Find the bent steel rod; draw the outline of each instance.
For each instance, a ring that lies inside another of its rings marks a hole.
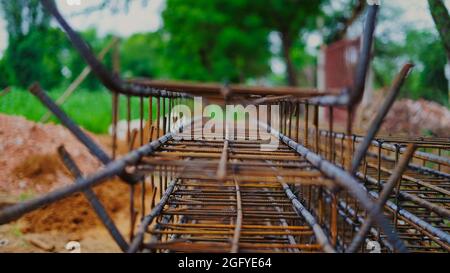
[[[147,216],[146,215],[141,223],[138,231],[130,245],[129,250],[128,248],[127,253],[134,253],[138,251],[140,246],[142,243],[147,228],[151,223],[155,217],[159,216],[161,211],[162,211],[174,189],[179,178],[177,178],[171,182],[165,192],[160,201]]]
[[[294,208],[298,215],[304,218],[308,224],[312,229],[318,242],[326,253],[336,253],[335,249],[331,245],[325,233],[320,225],[318,224],[316,219],[306,208],[298,199],[295,195],[291,190],[288,185],[284,180],[283,177],[277,175],[277,179],[282,186],[287,196],[291,201]],[[278,170],[274,167],[271,168],[275,172]],[[273,165],[272,161],[268,161],[269,163]]]
[[[445,241],[450,244],[450,237],[448,233],[439,228],[433,226],[429,223],[419,218],[419,217],[407,210],[402,208],[398,208],[396,204],[388,200],[385,205],[394,211],[398,211],[399,215],[401,215],[415,224],[424,230],[425,230],[434,236],[438,238],[444,238]],[[362,173],[358,172],[357,176],[365,180],[373,185],[378,185],[378,181],[372,177],[366,176]],[[371,191],[368,193],[378,199],[379,194],[375,192]]]
[[[85,196],[100,219],[116,243],[120,248],[123,252],[127,250],[129,246],[123,237],[104,207],[92,189],[89,188],[83,191]],[[58,147],[58,153],[66,167],[70,172],[74,178],[78,181],[83,178],[83,174],[76,164],[72,157],[69,153],[63,146]]]
[[[364,224],[364,219],[343,200],[339,200],[338,205],[338,210],[339,214],[343,217],[346,222],[351,225],[352,229],[357,232],[359,231],[360,224]],[[386,247],[391,251],[393,251],[393,247],[391,245],[385,238],[381,237],[381,241],[385,247]],[[379,234],[377,230],[371,227],[370,231],[371,235],[377,238],[380,238]],[[368,241],[367,237],[365,240]]]
[[[416,196],[403,191],[399,191],[399,192],[395,189],[394,188],[394,193],[398,194],[401,198],[411,201],[425,208],[442,216],[443,217],[450,218],[449,210]],[[379,184],[378,180],[366,174],[365,176],[362,172],[357,172],[357,177],[366,181],[373,185],[379,185]]]
[[[396,78],[386,98],[371,125],[362,143],[359,145],[352,162],[351,173],[355,173],[359,167],[359,166],[367,151],[373,139],[379,130],[382,124],[384,119],[392,106],[400,91],[402,86],[414,65],[409,63],[404,65],[401,71]]]
[[[91,68],[93,73],[99,78],[103,85],[113,92],[117,92],[130,95],[139,96],[177,97],[190,97],[189,95],[185,94],[171,92],[164,90],[160,90],[152,88],[138,86],[133,84],[125,83],[118,77],[113,76],[99,60],[95,56],[85,41],[77,34],[63,17],[59,11],[54,1],[55,0],[41,0],[41,2],[44,7],[57,21],[66,33],[73,45]]]
[[[156,80],[141,79],[136,78],[138,79],[129,79],[127,82],[151,88],[162,89],[174,92],[181,92],[201,96],[220,96],[228,98],[232,95],[272,96],[271,95],[295,98],[323,96],[331,94],[330,92],[321,92],[317,89],[313,88],[285,87],[252,86],[234,84],[226,85],[225,89],[223,84],[215,83],[188,82],[180,81]],[[223,90],[227,90],[225,94]]]
[[[101,148],[70,119],[64,111],[59,108],[56,104],[42,89],[39,84],[35,83],[30,88],[31,93],[37,97],[61,122],[80,142],[86,146],[90,153],[101,161],[105,165],[111,162],[112,160]],[[138,179],[128,174],[124,173],[118,176],[130,184],[136,184]]]
[[[375,210],[375,205],[368,195],[366,189],[349,173],[326,160],[317,154],[310,151],[310,150],[272,128],[271,129],[271,133],[276,137],[303,157],[326,176],[334,180],[340,186],[344,188],[355,198],[360,202],[363,207],[369,214],[373,214],[373,216],[378,225],[387,236],[392,245],[401,252],[406,252],[407,250],[402,241],[398,237],[398,235],[394,232],[383,214]],[[264,128],[270,128],[265,124],[260,122],[260,126]]]
[[[160,138],[136,150],[132,151],[120,159],[110,162],[101,170],[87,178],[77,179],[75,184],[70,185],[56,190],[47,194],[25,202],[7,207],[0,211],[0,224],[5,224],[19,218],[25,214],[46,205],[62,199],[71,195],[77,192],[81,192],[123,172],[127,166],[134,165],[145,156],[151,155],[159,148],[173,138],[177,131],[178,130],[182,130],[185,125],[181,125],[178,129],[168,133]]]
[[[240,241],[243,219],[243,210],[242,205],[241,194],[238,180],[236,176],[234,176],[234,180],[236,192],[236,203],[237,213],[236,222],[231,245],[231,249],[230,253],[238,253],[239,249],[239,239]]]
[[[363,41],[362,48],[358,62],[356,70],[355,81],[354,87],[350,96],[350,100],[349,102],[350,106],[357,104],[362,98],[364,93],[365,85],[371,59],[375,29],[376,27],[377,16],[379,9],[379,5],[371,5],[368,7],[368,11],[363,34]]]
[[[446,173],[433,169],[419,165],[411,163],[408,166],[409,168],[418,172],[431,174],[434,175],[450,179],[450,174]],[[391,162],[391,163],[396,162],[395,158],[388,157],[390,156],[381,155],[381,159],[384,161]],[[372,158],[377,158],[378,154],[369,151],[368,150],[367,155]]]
[[[371,57],[371,53],[373,44],[373,40],[376,26],[376,22],[379,6],[377,5],[372,5],[368,7],[367,17],[364,28],[362,49],[358,61],[355,78],[355,84],[353,88],[347,88],[342,91],[341,94],[333,96],[332,95],[314,98],[307,100],[310,104],[325,106],[349,106],[351,107],[357,104],[361,99],[364,92],[366,79]]]
[[[398,207],[395,203],[388,200],[386,203],[387,207],[388,207],[393,211],[397,211],[399,215],[403,216],[406,220],[407,219],[416,225],[428,232],[434,236],[436,236],[436,240],[438,240],[441,242],[445,242],[446,244],[450,244],[450,234],[446,232],[439,228],[433,226],[429,223],[419,218],[419,217],[405,209],[401,208]],[[375,198],[379,199],[379,195],[377,192],[371,191],[368,193]]]
[[[378,212],[382,212],[384,206],[392,192],[394,188],[398,183],[401,178],[403,173],[407,167],[413,155],[416,148],[414,144],[409,145],[406,153],[402,157],[399,163],[392,174],[384,185],[383,189],[377,202],[375,208]],[[360,246],[371,226],[373,222],[372,215],[369,215],[358,232],[353,239],[347,251],[347,252],[352,253],[356,251]]]
[[[442,156],[421,151],[415,151],[414,156],[420,158],[424,159],[448,166],[450,166],[450,158]],[[393,152],[397,152],[397,147],[393,144],[385,142],[382,137],[377,140],[381,141],[373,140],[372,139],[371,144],[375,147],[379,147]],[[335,133],[335,138],[352,138],[356,142],[360,143],[364,141],[364,137],[355,135],[348,135],[341,133]],[[327,136],[328,131],[320,131],[321,136]],[[403,154],[406,150],[406,148],[400,147],[399,152]]]

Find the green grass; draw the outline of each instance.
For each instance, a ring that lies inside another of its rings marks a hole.
[[[108,91],[104,90],[88,91],[90,90],[76,90],[74,94],[66,100],[62,107],[65,112],[78,124],[89,131],[100,134],[107,133],[112,120],[112,96]],[[46,112],[46,108],[28,91],[14,88],[7,95],[0,97],[0,113],[11,115],[22,116],[32,121],[39,121]],[[131,98],[131,118],[136,120],[139,116],[139,98]],[[120,119],[126,119],[126,97],[121,96],[119,105]],[[48,93],[54,101],[64,92],[61,90],[53,90]],[[148,101],[144,98],[144,111],[146,117],[148,114]],[[154,100],[153,113],[153,117],[156,117],[156,101]],[[53,115],[49,122],[60,123]]]
[[[75,91],[66,101],[62,107],[66,114],[79,125],[85,129],[94,133],[101,134],[108,133],[108,129],[112,121],[112,95],[105,89],[92,91],[84,89],[80,89]],[[31,121],[40,121],[42,117],[47,111],[40,101],[29,92],[22,89],[14,88],[7,94],[0,97],[0,113],[9,115],[22,116]],[[134,96],[131,100],[131,119],[138,119],[140,110],[140,99]],[[121,95],[119,105],[119,119],[126,119],[127,115],[127,98]],[[48,91],[49,96],[55,101],[62,95],[63,90],[59,89]],[[144,115],[147,120],[148,117],[148,99],[144,97]],[[156,120],[156,111],[157,107],[156,98],[153,101],[153,119]],[[245,116],[239,112],[235,120],[243,120]],[[53,115],[48,122],[55,123],[60,123]],[[215,106],[213,111],[221,110],[219,106]],[[168,104],[166,100],[166,109],[168,108]],[[189,103],[191,108],[194,103]]]
[[[10,232],[14,237],[19,238],[23,237],[23,234],[21,230],[17,225],[18,224],[14,224],[10,230]]]
[[[34,195],[33,191],[29,190],[29,191],[21,193],[19,196],[19,201],[22,202],[33,199],[35,197],[35,193]]]

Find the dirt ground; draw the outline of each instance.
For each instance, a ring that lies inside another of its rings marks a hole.
[[[409,136],[418,136],[429,135],[437,137],[450,137],[450,109],[435,102],[420,99],[416,101],[404,98],[396,101],[395,102],[384,120],[380,133],[386,135]],[[368,128],[373,118],[379,110],[387,94],[387,89],[385,90],[380,90],[374,93],[369,105],[360,108],[360,119],[358,126],[365,132]]]
[[[85,175],[92,173],[102,165],[64,128],[58,125],[44,125],[31,122],[19,117],[0,115],[0,208],[9,205],[36,197],[45,193],[70,184],[74,181],[70,174],[65,168],[57,154],[57,148],[63,143]],[[70,252],[66,248],[66,244],[73,241],[80,243],[81,252],[120,252],[118,248],[91,208],[86,198],[80,193],[50,205],[26,215],[19,220],[10,224],[0,226],[0,252]],[[128,236],[129,225],[128,206],[129,194],[128,185],[116,180],[106,182],[98,186],[94,190],[124,236]],[[110,138],[106,136],[97,136],[90,134],[105,150],[110,151]]]

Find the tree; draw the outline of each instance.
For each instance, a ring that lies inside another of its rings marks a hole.
[[[269,30],[278,32],[279,33],[282,45],[282,56],[286,65],[287,73],[287,83],[292,86],[298,86],[298,78],[297,71],[292,56],[294,47],[301,39],[302,35],[309,30],[316,28],[316,19],[321,13],[320,6],[327,1],[321,0],[268,0],[266,1],[254,1],[253,5],[255,10],[263,20],[264,24]]]
[[[4,59],[0,59],[0,90],[1,90],[10,84],[9,83],[8,79],[11,77],[8,75],[9,71],[5,62]]]
[[[7,28],[9,39],[15,40],[20,38],[33,31],[40,31],[44,30],[49,27],[50,18],[45,12],[41,5],[39,0],[18,0],[14,1],[6,0],[0,0],[0,7],[3,13],[3,15],[7,23]]]
[[[375,44],[376,56],[374,60],[374,68],[376,84],[380,87],[385,87],[390,85],[399,68],[399,64],[411,61],[417,65],[406,82],[401,94],[414,99],[422,98],[435,101],[444,104],[448,102],[447,83],[445,75],[445,66],[447,62],[446,54],[438,35],[428,31],[420,31],[412,29],[405,29],[406,36],[404,41],[400,42],[384,39],[377,39]]]
[[[171,71],[175,72],[177,77],[201,80],[218,80],[243,81],[247,78],[265,75],[269,70],[268,62],[271,55],[268,40],[269,33],[273,31],[279,33],[281,41],[281,55],[287,67],[287,81],[289,85],[298,85],[298,74],[293,55],[298,55],[304,44],[301,40],[304,33],[316,27],[316,16],[321,13],[320,6],[327,0],[273,0],[261,1],[239,0],[219,0],[215,1],[201,0],[192,1],[168,0],[166,9],[163,14],[164,24],[164,30],[168,38],[168,52],[172,60]]]
[[[448,59],[450,63],[450,15],[447,9],[443,0],[428,0],[429,8],[437,29],[440,35],[443,45],[445,48]]]
[[[328,44],[338,41],[344,38],[346,34],[348,29],[361,15],[365,10],[367,6],[367,0],[350,0],[344,4],[342,9],[337,10],[325,17],[326,21],[327,33],[324,41]]]
[[[2,61],[3,63],[3,70],[6,70],[7,80],[8,84],[19,85],[17,86],[26,87],[33,81],[39,80],[45,88],[56,86],[59,82],[61,77],[60,52],[60,47],[64,40],[64,35],[61,31],[50,28],[50,18],[45,12],[39,0],[20,0],[14,1],[4,0],[0,0],[0,7],[7,23],[7,27],[9,43]]]
[[[122,10],[128,11],[129,8],[132,3],[132,2],[136,2],[138,0],[102,0],[97,3],[92,5],[89,5],[85,8],[75,13],[71,14],[71,16],[85,15],[93,13],[97,11],[103,10],[108,8],[114,13],[119,11]],[[149,0],[140,0],[143,5],[147,4]]]
[[[69,84],[74,81],[87,65],[83,58],[81,58],[79,53],[68,40],[66,37],[61,44],[62,57],[60,62],[65,71],[63,82],[65,84]],[[113,38],[110,34],[100,38],[95,28],[91,28],[79,33],[97,55],[100,52],[111,42]],[[102,85],[93,73],[90,73],[80,86],[83,88],[90,90],[99,90],[102,86]],[[109,69],[112,69],[112,62],[111,49],[102,61]]]
[[[121,70],[125,77],[145,77],[150,78],[159,77],[163,77],[165,71],[163,63],[162,65],[163,45],[162,36],[160,32],[153,33],[139,33],[133,35],[121,43]]]
[[[251,77],[256,77],[264,75],[269,71],[268,30],[263,24],[263,18],[252,12],[251,6],[254,1],[232,0],[219,0],[215,1],[205,0],[168,0],[163,15],[164,22],[163,37],[167,42],[166,47],[166,64],[173,78],[206,81],[219,81],[242,82]]]

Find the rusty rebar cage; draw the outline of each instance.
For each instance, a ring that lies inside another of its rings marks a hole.
[[[77,192],[83,192],[121,250],[125,252],[338,252],[449,252],[450,138],[407,138],[376,135],[381,124],[413,65],[406,64],[398,76],[386,100],[365,136],[354,135],[351,120],[362,94],[369,64],[378,6],[369,6],[355,86],[346,88],[338,95],[323,90],[280,87],[276,88],[161,81],[138,79],[122,80],[105,69],[78,34],[64,20],[53,1],[43,0],[44,6],[57,20],[98,78],[113,94],[113,152],[110,156],[94,143],[36,84],[30,90],[105,166],[95,174],[85,177],[62,146],[58,152],[76,180],[74,184],[34,199],[0,210],[0,225],[12,221],[31,211]],[[269,118],[258,115],[254,121],[223,121],[224,130],[205,133],[203,127],[210,119],[198,116],[183,123],[184,117],[173,109],[179,104],[191,109],[196,106],[195,97],[202,97],[205,104],[217,102],[223,107],[230,102],[254,106],[259,114],[262,107],[280,109],[277,129]],[[128,237],[121,234],[90,188],[118,175],[130,187],[130,233]],[[119,119],[119,103],[121,95],[126,97],[127,142],[130,153],[120,156],[117,151],[117,123]],[[337,108],[346,109],[349,119],[345,132],[337,133],[333,123],[333,111]],[[131,130],[131,100],[134,96],[139,99],[140,129]],[[261,150],[260,145],[279,140],[280,145],[269,152]],[[328,119],[320,116],[320,108],[328,108]],[[243,131],[229,133],[229,128],[244,127]],[[136,198],[136,187],[140,187],[141,196]]]

